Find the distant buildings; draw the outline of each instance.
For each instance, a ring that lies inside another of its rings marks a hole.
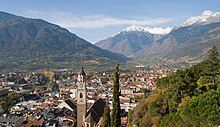
[[[0,96],[2,97],[3,96],[7,96],[9,92],[9,87],[4,87],[6,88],[1,88],[0,91]]]
[[[11,73],[0,75],[0,94],[3,100],[10,92],[22,94],[22,96],[19,100],[19,102],[9,108],[8,112],[0,111],[0,125],[24,126],[46,126],[51,127],[55,126],[60,127],[76,126],[93,127],[100,127],[102,123],[102,118],[105,104],[104,100],[108,98],[109,100],[109,108],[112,109],[112,72],[106,72],[86,74],[82,67],[79,74],[70,71],[62,70],[54,70],[57,72],[53,72],[55,75],[52,80],[56,85],[55,91],[48,88],[50,84],[50,81],[46,75],[35,73],[29,73],[25,74],[21,73]],[[120,99],[120,105],[122,110],[121,121],[122,126],[126,126],[127,122],[127,115],[129,110],[134,108],[140,102],[138,102],[153,90],[157,88],[155,83],[158,79],[167,75],[170,73],[170,69],[158,69],[147,70],[125,71],[120,73],[120,90],[121,94]]]
[[[8,117],[4,116],[6,117],[0,117],[0,126],[13,127],[21,127],[24,120],[24,118],[23,117],[11,116],[13,117]]]

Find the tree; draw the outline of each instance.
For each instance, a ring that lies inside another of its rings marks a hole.
[[[35,86],[33,89],[33,91],[38,92],[44,92],[47,88],[44,86]]]
[[[55,82],[53,82],[49,84],[49,88],[51,91],[52,92],[57,92],[59,89],[59,85]]]
[[[219,67],[219,58],[218,60],[219,54],[217,48],[214,44],[211,50],[209,50],[209,56],[208,54],[209,58],[210,62],[211,60],[211,65],[210,72],[211,72],[209,76],[211,76],[213,79],[213,83],[216,83],[218,79],[217,80],[217,75],[219,75],[219,69],[218,71]]]
[[[18,98],[20,97],[20,94],[15,92],[10,92],[12,93],[9,93],[7,97],[9,98],[7,99],[11,99]]]
[[[120,95],[119,88],[119,63],[116,63],[116,69],[114,74],[113,87],[113,109],[111,115],[111,127],[120,127],[121,123],[120,116],[120,104],[119,95]]]
[[[208,59],[216,63],[218,63],[219,59],[218,61],[219,54],[216,46],[214,44],[211,50],[209,50],[208,58],[210,58]]]
[[[55,75],[55,73],[51,71],[44,71],[44,73],[43,71],[44,75],[48,76],[50,80],[50,83],[52,83]]]
[[[10,92],[6,98],[6,101],[1,105],[4,110],[7,110],[18,102],[20,97],[23,95],[20,94],[15,92],[11,92],[11,94]]]
[[[104,113],[102,125],[104,127],[110,127],[110,121],[111,123],[110,119],[110,115],[109,102],[110,101],[106,100],[106,104],[104,109]]]
[[[129,109],[128,113],[128,117],[126,118],[128,118],[128,122],[127,126],[129,127],[132,126],[133,114],[134,110]]]
[[[216,126],[220,125],[220,111],[219,106],[220,108],[220,93],[216,91],[209,91],[205,93],[200,95],[196,98],[194,98],[187,103],[187,104],[180,112],[180,116],[185,120],[183,121],[187,123],[192,125],[190,126]]]

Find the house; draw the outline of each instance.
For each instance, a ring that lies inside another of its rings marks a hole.
[[[28,123],[23,126],[25,127],[42,127],[43,126],[45,121],[44,117],[41,117],[37,119],[28,119],[26,122]]]
[[[9,88],[4,88],[0,89],[0,96],[2,97],[3,96],[7,96],[9,92]]]
[[[6,126],[9,127],[7,126],[20,127],[21,126],[23,121],[24,121],[24,118],[22,117],[13,116],[11,117],[5,117],[7,118],[0,117],[0,126]]]
[[[121,125],[122,127],[126,127],[127,125],[127,117],[121,117]]]
[[[121,94],[124,95],[129,95],[133,94],[133,90],[129,88],[125,87],[121,87],[120,91],[121,89]]]
[[[77,92],[77,88],[71,88],[70,91],[70,97],[72,98],[76,98]]]
[[[61,109],[65,107],[66,108],[72,111],[76,111],[76,105],[70,100],[68,99],[64,101],[58,105],[58,108],[62,108]]]
[[[106,77],[100,77],[99,80],[100,83],[103,84],[107,83],[107,81]]]
[[[35,94],[24,94],[21,99],[23,101],[37,100],[41,99],[40,98],[39,95]]]

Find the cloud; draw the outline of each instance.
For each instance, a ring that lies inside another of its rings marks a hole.
[[[54,12],[56,11],[50,12],[44,12],[38,11],[28,10],[22,13],[24,14],[22,15],[35,18],[41,18],[53,23],[57,24],[63,27],[71,30],[76,29],[92,29],[101,28],[109,26],[124,25],[140,25],[147,26],[157,25],[165,23],[172,21],[172,19],[168,18],[161,18],[141,17],[134,17],[122,18],[118,18],[110,16],[104,15],[88,15],[84,16],[71,13],[67,12]]]

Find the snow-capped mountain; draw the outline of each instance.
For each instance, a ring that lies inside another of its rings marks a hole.
[[[137,52],[143,49],[144,48],[150,47],[154,41],[158,40],[163,37],[167,34],[173,29],[169,27],[168,27],[164,29],[155,27],[156,28],[144,27],[133,25],[130,26],[120,32],[110,37],[95,43],[96,46],[115,52],[120,53],[129,57],[131,57]]]
[[[153,34],[149,33],[145,28],[138,26],[133,25],[129,27],[114,35],[110,37],[95,43],[96,46],[115,52],[123,54],[129,57],[132,57],[134,53],[135,53],[144,48],[144,47],[148,47],[153,43],[155,38]],[[162,35],[157,35],[160,36],[164,36]]]
[[[220,38],[219,40],[220,32],[220,12],[205,11],[199,16],[192,17],[188,19],[182,24],[175,27],[173,29],[169,27],[165,28],[160,28],[156,27],[154,28],[137,26],[135,25],[130,26],[118,33],[113,36],[98,42],[95,45],[108,50],[126,55],[126,56],[143,57],[143,55],[149,56],[156,55],[163,56],[169,58],[178,58],[184,56],[188,56],[197,57],[204,56],[208,48],[215,43],[220,47]]]
[[[144,54],[160,54],[165,57],[170,58],[179,58],[184,56],[195,57],[205,57],[205,53],[206,54],[208,49],[214,44],[220,49],[220,12],[218,12],[204,11],[201,16],[192,17],[190,18],[180,26],[176,27],[168,34],[153,43],[150,49],[146,50],[146,49],[142,50],[144,51],[139,53]]]
[[[214,12],[207,10],[203,12],[201,16],[197,16],[189,18],[184,22],[180,25],[182,27],[191,25],[196,24],[207,24],[211,23],[220,22],[220,12]]]
[[[154,27],[156,28],[144,27],[133,25],[130,26],[120,32],[110,37],[95,43],[95,45],[101,48],[109,50],[115,52],[120,53],[129,57],[131,57],[137,52],[143,49],[144,48],[150,47],[154,41],[156,41],[168,34],[172,29],[173,28],[168,27],[164,29],[162,28]]]
[[[156,27],[152,28],[148,27],[144,27],[133,25],[129,26],[131,27],[127,27],[127,28],[122,30],[123,33],[123,31],[126,32],[136,31],[143,32],[148,32],[152,34],[167,34],[173,29],[170,27],[164,28]]]

